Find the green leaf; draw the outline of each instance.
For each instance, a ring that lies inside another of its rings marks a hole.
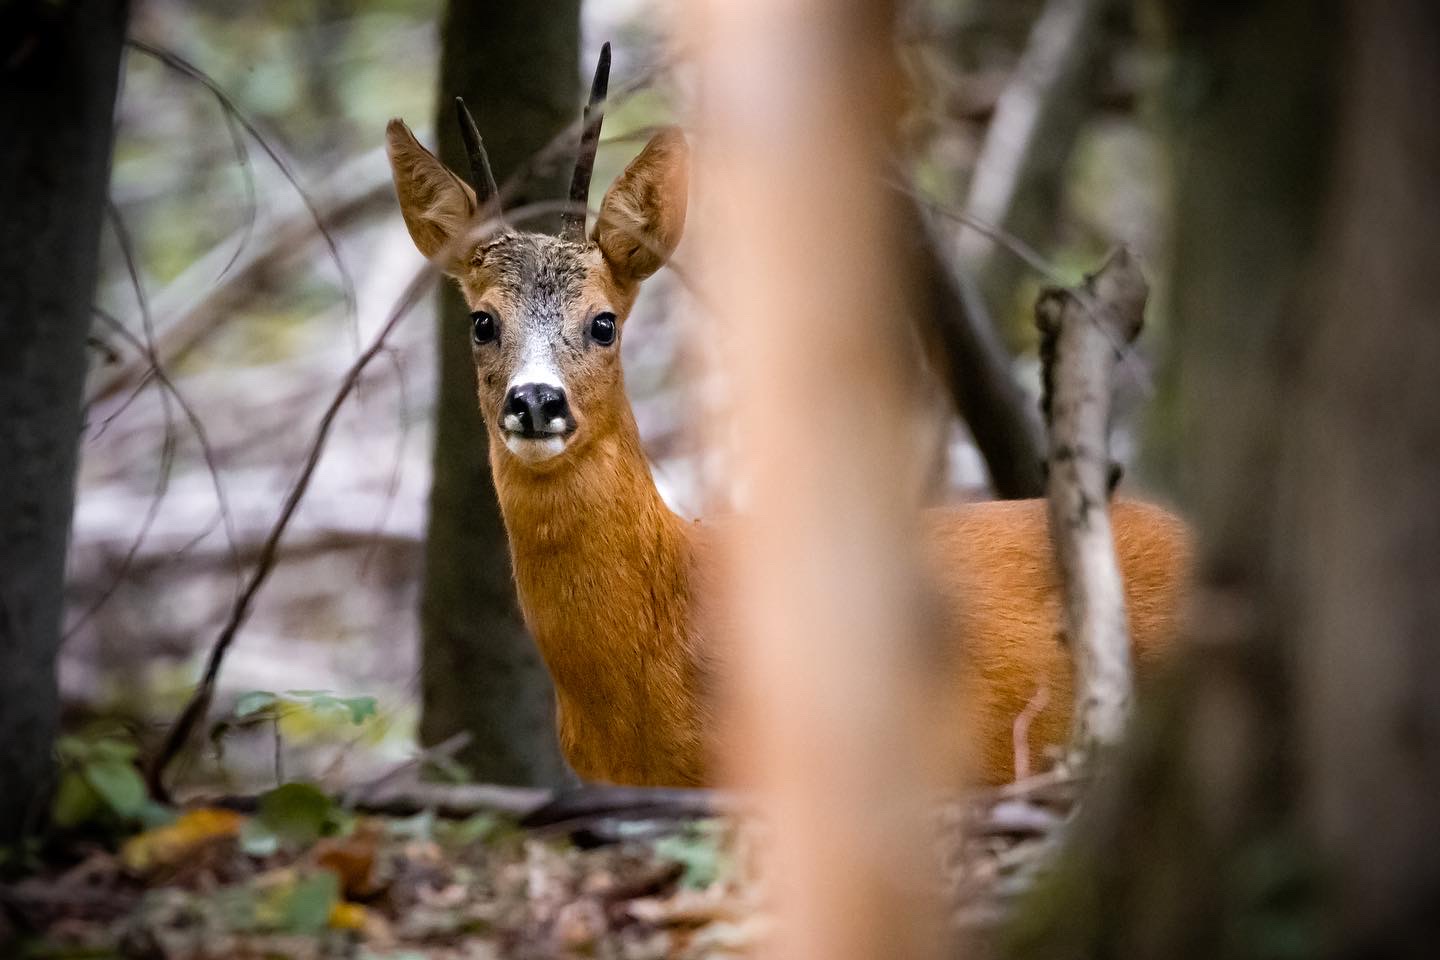
[[[252,691],[241,695],[236,702],[233,713],[237,719],[248,717],[274,706],[279,698],[271,691]]]
[[[136,818],[140,823],[143,829],[150,830],[169,825],[177,819],[176,810],[147,797],[141,807],[136,814]]]
[[[127,760],[110,757],[88,761],[81,768],[81,775],[104,801],[108,807],[121,817],[129,819],[139,814],[147,799],[145,784],[136,768]]]
[[[362,724],[368,718],[377,714],[377,700],[372,696],[358,696],[360,697],[343,698],[339,702],[349,710],[352,723],[356,725]]]
[[[331,691],[326,690],[304,689],[285,690],[285,695],[290,698],[301,701],[311,700],[318,697],[331,695]]]
[[[286,846],[307,846],[320,837],[333,805],[331,799],[314,785],[302,783],[287,783],[270,791],[260,797],[258,819],[266,827]]]
[[[103,759],[119,761],[132,761],[138,754],[138,747],[133,743],[126,741],[106,737],[90,741],[90,758]]]
[[[52,818],[55,825],[63,829],[74,827],[92,820],[102,807],[102,799],[85,779],[76,771],[69,771],[62,776],[52,804]]]
[[[332,910],[339,899],[339,878],[333,873],[325,869],[298,880],[289,893],[280,926],[284,931],[299,934],[318,934],[326,928]]]
[[[722,848],[718,831],[703,824],[698,824],[682,833],[661,838],[653,845],[656,856],[682,864],[686,869],[680,881],[687,886],[703,889],[715,883],[729,866],[727,858]]]
[[[325,710],[343,710],[344,708],[339,699],[329,693],[319,693],[304,701],[307,707],[313,712],[319,712]]]

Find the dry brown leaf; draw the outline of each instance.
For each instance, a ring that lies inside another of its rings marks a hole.
[[[378,893],[382,885],[377,881],[375,870],[378,850],[384,835],[384,824],[378,820],[366,819],[359,822],[349,836],[338,838],[328,838],[318,841],[312,849],[312,856],[316,865],[335,874],[340,880],[342,895],[349,899],[367,899]]]

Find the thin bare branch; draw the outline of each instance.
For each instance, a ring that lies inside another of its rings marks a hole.
[[[1050,429],[1048,485],[1049,522],[1064,587],[1066,631],[1075,665],[1075,699],[1072,748],[1082,761],[1097,748],[1116,744],[1125,728],[1133,695],[1133,672],[1123,586],[1113,542],[1108,507],[1111,468],[1108,440],[1113,373],[1120,358],[1116,344],[1129,345],[1140,332],[1148,287],[1132,256],[1122,246],[1078,289],[1051,288],[1043,292],[1036,305],[1036,322],[1042,334],[1041,350],[1045,393],[1042,406]]]
[[[245,251],[253,234],[258,215],[258,202],[253,169],[250,162],[249,149],[242,131],[233,114],[227,110],[221,110],[233,145],[245,190],[246,208],[246,219],[234,252],[219,273],[217,280],[223,280]]]
[[[169,796],[164,784],[164,772],[190,739],[193,731],[208,710],[225,657],[247,620],[257,594],[278,562],[280,543],[308,489],[324,451],[334,422],[346,400],[354,393],[367,366],[386,349],[388,338],[439,274],[438,263],[477,239],[504,225],[498,216],[493,216],[478,223],[452,241],[410,279],[376,336],[348,369],[321,418],[305,460],[262,547],[254,567],[213,644],[199,682],[146,774],[151,793],[159,799]],[[517,222],[556,209],[556,203],[538,203],[510,211],[508,217]]]
[[[318,208],[283,155],[272,144],[229,92],[207,73],[178,53],[131,36],[126,42],[129,47],[154,58],[166,66],[199,83],[209,90],[227,113],[255,140],[300,197],[311,216],[316,229],[324,239],[340,278],[346,313],[357,341],[359,336],[357,302],[354,282],[340,254],[338,244],[325,222]]]

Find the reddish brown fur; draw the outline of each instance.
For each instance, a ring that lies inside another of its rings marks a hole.
[[[655,488],[630,409],[617,350],[578,352],[566,373],[577,429],[562,454],[537,465],[511,455],[499,438],[497,418],[504,383],[495,366],[514,360],[495,350],[476,352],[478,400],[490,431],[492,467],[509,536],[521,608],[556,684],[558,733],[566,756],[582,778],[620,783],[685,785],[703,783],[720,734],[709,702],[723,658],[697,607],[710,596],[720,539],[735,532],[683,521],[666,507]],[[1049,702],[1029,726],[1031,756],[1066,738],[1071,704],[1070,663],[1062,638],[1060,586],[1051,553],[1043,501],[1011,501],[941,508],[926,512],[930,568],[941,605],[946,664],[954,683],[941,724],[956,732],[974,775],[988,783],[1011,778],[1013,722],[1043,684]],[[641,281],[665,261],[683,229],[687,160],[684,138],[671,130],[658,135],[607,194],[591,245],[533,240],[577,277],[564,323],[581,324],[603,308],[625,320]],[[1120,501],[1111,514],[1142,680],[1173,639],[1188,578],[1189,537],[1182,522],[1156,506]],[[397,120],[389,129],[389,144],[405,221],[422,252],[433,256],[456,231],[454,217],[474,203]],[[520,309],[526,294],[483,245],[448,266],[472,307],[504,315]]]

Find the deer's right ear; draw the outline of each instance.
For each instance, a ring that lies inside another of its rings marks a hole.
[[[636,283],[648,277],[667,261],[680,241],[687,213],[689,177],[689,146],[679,128],[669,127],[657,133],[608,190],[603,200],[593,235],[607,261],[622,282]]]
[[[415,245],[424,256],[432,259],[442,252],[448,244],[466,230],[477,206],[473,190],[440,162],[437,157],[421,145],[403,121],[392,118],[387,127],[387,150],[395,186],[404,221]],[[448,273],[454,273],[461,259],[458,251],[443,266]]]

